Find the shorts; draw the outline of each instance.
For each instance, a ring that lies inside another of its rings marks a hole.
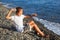
[[[28,18],[24,20],[26,24],[27,23],[28,23],[32,21],[34,19],[32,18]]]
[[[24,27],[20,27],[15,29],[19,32],[23,32],[24,31]]]

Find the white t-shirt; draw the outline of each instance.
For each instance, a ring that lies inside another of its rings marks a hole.
[[[15,28],[16,26],[17,31],[22,32],[24,27],[23,24],[24,15],[19,16],[15,15],[16,16],[11,16],[11,19],[14,23]]]

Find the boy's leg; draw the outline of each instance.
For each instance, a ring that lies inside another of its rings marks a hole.
[[[30,27],[36,29],[34,30],[38,32],[36,33],[38,33],[42,36],[46,36],[44,34],[38,27],[34,22],[35,21],[32,21],[29,23]]]

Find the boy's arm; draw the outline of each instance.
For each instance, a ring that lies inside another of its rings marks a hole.
[[[33,15],[28,15],[24,17],[27,18],[33,17],[38,15],[36,14],[31,14]]]
[[[11,19],[11,15],[10,17],[11,13],[15,10],[13,9],[11,9],[8,13],[6,17],[6,19]]]

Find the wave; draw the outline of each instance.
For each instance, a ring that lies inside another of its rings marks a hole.
[[[0,4],[3,4],[1,5],[7,8],[12,8],[17,6],[12,4],[0,2]]]
[[[35,18],[33,19],[43,24],[44,26],[45,27],[50,30],[57,34],[58,35],[60,35],[60,24],[59,23],[51,22],[46,20],[40,19],[36,17],[32,17]]]

